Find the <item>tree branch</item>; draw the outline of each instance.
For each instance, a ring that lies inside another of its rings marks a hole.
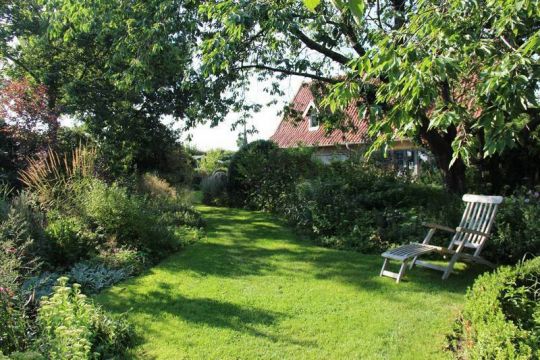
[[[255,69],[264,70],[274,72],[282,73],[288,75],[293,75],[305,77],[321,81],[332,84],[338,83],[340,80],[309,73],[305,73],[297,71],[268,66],[259,64],[250,64],[248,65],[244,65],[231,69],[236,71],[240,70]]]
[[[32,71],[23,63],[17,59],[7,53],[7,52],[3,54],[7,59],[13,62],[13,63],[21,68],[30,75],[33,79],[39,83],[40,83],[40,80],[36,74]]]
[[[292,27],[290,30],[291,34],[296,37],[305,44],[309,48],[316,51],[341,64],[345,65],[351,60],[345,56],[326,47],[318,43],[310,38],[297,28]]]
[[[344,34],[351,44],[351,45],[355,51],[359,56],[363,56],[366,52],[364,48],[360,45],[360,41],[359,41],[354,29],[349,20],[349,15],[345,11],[341,11],[341,17],[342,21],[340,27]]]

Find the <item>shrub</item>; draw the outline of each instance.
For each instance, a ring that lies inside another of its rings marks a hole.
[[[341,248],[351,248],[363,251],[377,251],[392,245],[422,240],[426,230],[421,225],[423,221],[458,224],[462,205],[458,198],[445,192],[439,187],[413,183],[407,178],[400,178],[391,173],[361,161],[336,162],[326,166],[314,163],[308,150],[292,151],[279,149],[272,143],[261,141],[248,144],[236,154],[231,162],[228,187],[231,204],[269,211],[281,215],[302,231],[315,236],[323,245]]]
[[[89,294],[96,293],[117,283],[129,277],[128,271],[121,268],[115,269],[109,268],[103,264],[88,262],[81,262],[74,265],[71,269],[68,275],[73,281],[81,286],[85,293]]]
[[[139,251],[126,248],[114,248],[109,250],[100,252],[93,260],[94,261],[102,264],[111,269],[121,269],[129,275],[139,274],[144,268],[147,261],[145,254]]]
[[[159,164],[156,169],[162,178],[168,182],[176,186],[180,185],[186,187],[190,186],[194,175],[194,161],[190,154],[179,144],[175,144],[158,156],[158,162]]]
[[[281,211],[285,205],[291,203],[294,192],[295,184],[302,179],[311,177],[316,174],[317,166],[311,159],[311,153],[306,150],[286,150],[280,149],[271,141],[258,140],[243,147],[233,156],[229,169],[228,194],[231,205],[271,211]]]
[[[185,226],[193,228],[199,228],[204,227],[205,223],[200,213],[191,206],[186,205],[174,199],[169,198],[167,199],[163,199],[151,202],[150,205],[159,216],[159,221],[162,225],[171,228]]]
[[[29,296],[35,300],[38,300],[45,296],[49,296],[53,293],[53,289],[61,275],[59,272],[50,272],[46,271],[34,276],[30,277],[23,282],[22,289],[23,293],[29,294]]]
[[[50,249],[48,253],[48,260],[50,264],[64,266],[71,265],[80,260],[88,257],[96,246],[96,240],[92,233],[88,230],[86,225],[81,218],[70,216],[63,216],[57,213],[49,212],[49,221],[45,229],[45,233],[49,242]]]
[[[227,174],[223,171],[217,171],[211,175],[204,178],[201,183],[200,187],[203,194],[203,203],[209,205],[225,205],[227,202]]]
[[[4,221],[0,221],[0,334],[0,350],[7,353],[24,350],[28,344],[27,334],[30,328],[30,322],[26,312],[26,299],[20,290],[20,286],[25,276],[35,270],[37,263],[29,250],[32,245],[31,231],[24,215],[16,209],[12,207],[9,211]]]
[[[3,324],[0,328],[0,351],[8,353],[19,350],[24,350],[28,344],[27,333],[29,326],[29,320],[25,313],[23,299],[21,299],[16,289],[5,287],[3,284],[0,288],[0,324]]]
[[[29,351],[25,352],[17,352],[11,353],[9,357],[5,357],[3,359],[0,352],[0,359],[15,360],[45,360],[44,356],[36,352],[32,351]]]
[[[413,184],[405,180],[366,165],[352,162],[336,163],[322,169],[317,177],[297,184],[294,194],[283,208],[282,214],[300,229],[316,236],[324,245],[342,248],[352,248],[362,251],[377,251],[386,248],[392,244],[399,244],[422,240],[426,230],[420,225],[424,221],[454,224],[458,222],[460,211],[460,201],[454,197],[435,187]]]
[[[26,262],[30,258],[36,257],[36,255],[41,256],[46,246],[46,240],[43,229],[45,221],[44,214],[37,210],[32,195],[26,192],[22,192],[11,199],[7,206],[6,214],[3,221],[0,216],[0,241],[5,240],[13,241],[17,248],[24,248],[24,252],[19,254]],[[28,243],[26,247],[22,245]]]
[[[147,194],[153,197],[176,197],[177,193],[175,189],[165,180],[154,174],[146,173],[139,177],[138,184],[138,190],[144,194]]]
[[[147,252],[156,257],[160,257],[176,249],[178,244],[172,232],[159,221],[159,214],[146,201],[143,197],[128,193],[127,189],[116,185],[109,186],[100,181],[94,180],[86,193],[82,196],[81,203],[86,218],[95,228],[99,232],[109,237],[114,237],[120,246],[134,247],[140,250]]]
[[[506,197],[498,212],[495,224],[494,235],[490,238],[484,251],[485,256],[497,262],[509,264],[515,263],[523,258],[526,254],[540,255],[540,224],[538,220],[540,217],[540,196],[538,192],[528,191],[522,191],[512,196]]]
[[[80,291],[78,284],[71,287],[67,286],[68,278],[59,278],[58,285],[50,298],[44,298],[38,311],[38,322],[41,332],[41,336],[39,340],[39,350],[50,359],[86,359],[96,357],[106,358],[112,356],[118,357],[130,345],[131,329],[125,321],[112,319],[91,303]]]
[[[474,359],[536,359],[540,357],[540,257],[531,260],[513,267],[501,267],[496,272],[484,275],[478,278],[467,294],[464,309],[460,317],[456,322],[454,332],[449,338],[450,342],[450,349],[454,351],[457,358]]]
[[[228,167],[232,152],[219,149],[215,149],[207,152],[201,159],[199,164],[198,169],[202,174],[208,176],[218,171],[226,171]]]

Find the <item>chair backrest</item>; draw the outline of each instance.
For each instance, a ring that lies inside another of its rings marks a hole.
[[[503,202],[503,197],[499,196],[490,196],[465,194],[462,199],[466,205],[459,227],[488,234],[489,234],[492,228],[499,204]],[[465,242],[464,246],[475,249],[475,256],[479,255],[488,237],[481,235],[461,232],[457,232],[453,238],[449,248],[462,242]]]

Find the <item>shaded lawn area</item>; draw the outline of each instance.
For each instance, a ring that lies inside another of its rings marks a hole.
[[[407,273],[404,282],[398,285],[392,279],[378,277],[382,261],[380,256],[322,248],[301,240],[268,214],[240,210],[200,206],[200,210],[208,221],[208,235],[206,239],[169,258],[139,277],[127,281],[103,293],[96,298],[106,309],[119,313],[129,311],[127,315],[135,325],[140,338],[135,354],[139,357],[154,359],[341,359],[363,358],[385,359],[431,359],[449,357],[444,351],[446,333],[450,332],[453,321],[463,302],[466,288],[478,273],[472,270],[453,276],[444,283],[440,278],[441,274],[424,269],[415,269]]]

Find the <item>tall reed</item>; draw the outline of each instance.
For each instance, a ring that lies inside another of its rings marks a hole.
[[[58,195],[63,195],[70,190],[70,186],[77,180],[95,176],[95,166],[97,154],[96,148],[79,146],[70,153],[61,155],[51,149],[48,150],[44,157],[40,158],[29,159],[27,168],[19,171],[19,180],[26,186],[28,190],[37,195],[41,205],[50,206],[58,199]]]

